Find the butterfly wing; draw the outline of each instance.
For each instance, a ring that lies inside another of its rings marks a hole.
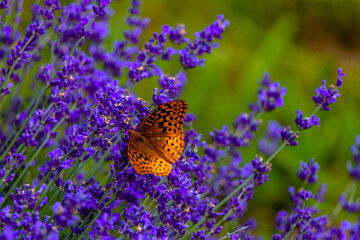
[[[175,137],[182,133],[183,133],[183,122],[187,109],[187,103],[182,100],[175,100],[170,102],[169,102],[159,106],[152,111],[142,122],[139,128],[139,133],[144,136],[148,138],[153,138],[166,136],[170,136]]]
[[[130,140],[128,144],[128,148],[127,150],[129,159],[131,164],[136,172],[143,175],[146,174],[154,174],[158,176],[163,176],[168,175],[171,171],[172,166],[161,156],[160,156],[152,149],[147,146],[146,142],[141,141],[132,135]],[[135,135],[136,133],[132,133]]]
[[[164,104],[159,106],[155,109],[144,119],[139,128],[139,133],[148,139],[151,143],[158,151],[163,153],[164,157],[167,161],[171,163],[175,163],[181,155],[184,148],[184,141],[183,122],[187,109],[187,103],[182,100],[176,100]]]
[[[184,149],[184,134],[182,130],[177,136],[166,136],[155,138],[150,138],[150,141],[154,148],[159,149],[159,151],[162,151],[163,156],[164,154],[164,159],[171,163],[175,163],[180,157]]]
[[[141,174],[145,174],[152,173],[152,168],[150,159],[147,158],[141,146],[142,144],[134,139],[131,139],[128,144],[128,148],[127,150],[129,159],[131,164],[137,173]]]
[[[153,170],[152,173],[158,176],[165,176],[170,174],[172,168],[171,164],[166,161],[165,159],[161,158],[159,158],[159,159],[152,162],[152,166]]]

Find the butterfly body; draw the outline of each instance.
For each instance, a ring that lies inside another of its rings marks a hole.
[[[175,100],[156,107],[149,115],[148,114],[139,126],[139,132],[130,129],[128,132],[130,138],[128,146],[128,154],[130,162],[138,174],[154,174],[158,176],[168,175],[171,171],[171,163],[175,163],[181,155],[184,148],[184,143],[183,120],[185,116],[187,108],[186,102],[181,100]]]

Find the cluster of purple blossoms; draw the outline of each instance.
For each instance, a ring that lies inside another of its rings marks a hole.
[[[289,187],[290,197],[293,203],[290,214],[284,210],[279,211],[276,220],[276,228],[279,233],[273,235],[272,239],[288,239],[292,236],[296,236],[296,239],[334,239],[358,239],[360,235],[360,221],[359,217],[354,223],[348,220],[343,220],[337,225],[334,224],[334,217],[336,217],[341,209],[349,213],[358,213],[360,209],[360,202],[354,199],[354,184],[339,196],[338,206],[335,207],[331,216],[323,215],[320,214],[319,204],[324,201],[324,197],[326,193],[327,185],[322,183],[316,194],[305,190],[304,187],[309,187],[308,184],[316,184],[318,179],[317,173],[320,167],[312,158],[308,163],[301,162],[297,175],[303,183],[297,191],[293,186]],[[338,70],[338,79],[335,87],[331,86],[326,89],[325,84],[325,80],[323,80],[323,85],[315,91],[317,95],[313,97],[314,101],[318,107],[314,113],[319,109],[330,111],[329,104],[336,102],[336,98],[340,96],[337,89],[342,86],[343,82],[342,78],[346,75],[342,73],[341,67]],[[308,118],[304,118],[304,114],[299,109],[295,122],[298,128],[294,134],[289,127],[285,128],[281,133],[285,145],[297,145],[297,141],[294,141],[294,137],[298,137],[299,131],[307,129],[315,125],[319,125],[319,119],[313,115]],[[351,148],[354,157],[355,167],[349,162],[347,166],[351,177],[358,181],[358,164],[360,140],[357,136],[356,143]],[[314,198],[315,204],[311,205],[309,200]]]
[[[324,201],[324,197],[326,193],[326,184],[322,183],[315,196],[311,191],[307,191],[302,188],[308,184],[317,184],[317,173],[319,169],[319,165],[312,159],[307,163],[302,162],[297,174],[303,184],[296,192],[294,187],[289,187],[290,198],[293,203],[290,214],[284,210],[279,211],[276,220],[276,230],[281,233],[273,235],[272,239],[287,239],[291,236],[300,236],[304,239],[358,239],[360,232],[360,219],[354,222],[347,220],[342,220],[338,226],[333,224],[334,220],[333,218],[337,215],[340,208],[335,207],[331,216],[323,215],[320,214],[319,204]],[[347,196],[350,192],[344,192],[339,198],[339,202],[338,206],[342,206],[342,209],[349,213],[356,213],[360,210],[358,201],[354,202],[350,199],[347,200]],[[309,201],[311,199],[315,199],[315,204],[311,205]]]
[[[14,21],[1,19],[0,32],[0,59],[3,63],[0,80],[0,110],[1,114],[0,147],[0,239],[26,238],[31,239],[113,239],[117,237],[135,239],[208,239],[226,235],[231,239],[258,239],[253,233],[257,225],[254,218],[243,219],[256,187],[266,183],[272,166],[271,159],[286,145],[297,145],[295,139],[300,131],[319,124],[319,119],[314,116],[306,119],[300,110],[295,121],[298,129],[294,134],[289,127],[283,128],[275,122],[271,121],[258,150],[269,158],[256,155],[249,162],[242,158],[242,150],[249,147],[263,123],[259,116],[283,106],[286,89],[276,82],[272,82],[268,73],[261,79],[256,102],[249,104],[249,112],[239,114],[232,127],[227,126],[209,133],[210,142],[204,141],[202,134],[196,132],[192,125],[197,117],[190,113],[184,118],[184,151],[167,177],[161,178],[151,174],[138,175],[130,164],[127,153],[129,139],[128,130],[137,129],[152,107],[179,98],[187,81],[187,71],[198,66],[204,66],[205,60],[201,58],[205,53],[209,54],[218,46],[218,42],[229,23],[221,14],[213,23],[196,33],[193,40],[188,37],[184,25],[164,26],[147,41],[143,47],[139,45],[142,33],[149,23],[149,19],[140,17],[141,0],[132,0],[126,21],[129,27],[124,33],[122,39],[114,43],[112,50],[107,49],[104,43],[109,36],[108,24],[113,12],[109,0],[80,1],[61,6],[59,0],[45,0],[43,4],[32,4],[31,11],[33,16],[32,21],[24,30],[19,28],[21,21],[22,1],[18,1],[17,6],[5,0],[0,2],[0,9],[6,9],[5,17],[14,16]],[[276,227],[279,233],[275,240],[296,230],[305,235],[314,233],[313,226],[323,227],[324,217],[314,217],[318,211],[316,207],[305,206],[309,199],[315,198],[319,202],[323,201],[326,188],[324,184],[314,196],[309,190],[289,188],[294,205],[291,213],[280,212],[276,221]],[[339,76],[336,86],[326,89],[325,85],[316,90],[315,102],[322,109],[329,110],[329,104],[335,102],[344,75],[339,69]],[[140,98],[133,90],[134,84],[147,78],[156,76],[161,89],[155,88],[151,103]],[[313,161],[301,164],[298,176],[305,183],[316,183],[319,166]],[[340,234],[345,228],[355,236],[358,223],[344,222],[341,226],[323,230],[328,234]],[[179,58],[179,70],[172,75],[158,65],[159,60],[172,61]],[[344,193],[339,200],[344,209],[355,211],[358,206]],[[243,221],[240,227],[231,233],[221,232],[226,221]],[[358,168],[350,166],[349,173],[356,179]],[[127,80],[123,86],[118,83],[123,76]],[[10,95],[13,89],[23,94]],[[356,164],[358,151],[353,149]],[[26,88],[31,89],[30,93],[21,92]],[[280,138],[285,142],[279,147]]]
[[[18,26],[19,22],[15,21],[15,26],[12,27],[10,23],[1,25],[2,39],[5,44],[1,50],[1,57],[3,60],[7,55],[6,61],[7,67],[3,67],[1,70],[2,75],[1,80],[1,93],[0,97],[11,93],[10,89],[13,87],[13,83],[9,81],[19,82],[21,79],[15,71],[21,68],[23,64],[32,60],[39,60],[34,58],[32,52],[37,50],[41,50],[42,46],[37,45],[40,36],[44,35],[47,28],[51,27],[54,13],[60,9],[60,2],[57,0],[46,0],[42,6],[36,4],[32,6],[33,19],[26,29],[23,39],[20,39],[12,49],[10,48],[16,40],[15,36],[19,36],[19,31]],[[19,7],[14,11],[19,12]],[[22,6],[22,2],[20,2],[18,6]]]
[[[339,95],[338,89],[342,87],[343,82],[342,77],[345,77],[345,74],[343,73],[341,68],[339,68],[338,71],[338,78],[336,84],[336,86],[330,85],[327,89],[326,86],[326,82],[324,79],[322,82],[323,85],[319,87],[319,88],[315,90],[316,96],[314,94],[313,99],[317,106],[322,107],[320,108],[327,111],[331,110],[330,109],[329,105],[336,102],[336,98],[341,96]]]
[[[349,173],[352,178],[358,181],[360,180],[360,135],[358,135],[355,140],[355,144],[351,146],[351,150],[353,157],[353,161],[355,162],[355,166],[350,162],[347,163],[347,168]]]
[[[299,172],[298,170],[297,176],[305,183],[311,183],[313,184],[317,182],[317,176],[316,174],[320,167],[318,163],[313,159],[311,159],[308,164],[302,161],[300,163]]]

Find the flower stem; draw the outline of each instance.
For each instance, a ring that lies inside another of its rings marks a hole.
[[[47,137],[43,142],[42,144],[33,155],[29,161],[28,162],[26,166],[21,173],[16,179],[16,180],[12,185],[11,187],[6,194],[4,198],[4,201],[0,204],[0,208],[4,202],[5,203],[8,198],[10,194],[24,176],[27,173],[31,163],[39,153],[48,141],[49,137]]]
[[[42,98],[49,87],[47,86],[42,92],[39,97],[36,103],[29,114],[22,126],[15,137],[14,138],[10,144],[4,152],[0,157],[0,162],[2,162],[5,156],[9,153],[11,149],[22,133],[24,129],[27,124],[40,103]]]
[[[19,58],[17,58],[14,62],[6,76],[4,81],[1,85],[0,87],[6,86],[6,84],[12,73],[15,67],[19,60]],[[22,54],[25,50],[28,45],[32,40],[35,37],[36,33],[33,33],[31,37],[28,40],[21,50],[19,55],[23,55]],[[39,28],[43,25],[44,21],[42,21],[39,26]]]
[[[45,214],[46,210],[51,206],[53,206],[54,202],[59,198],[61,191],[58,191],[56,194],[54,193],[51,199],[48,204],[45,205],[43,209],[42,208],[39,214],[40,219],[42,219]]]
[[[94,167],[92,167],[92,171],[87,172],[86,177],[85,179],[91,177],[89,176],[94,176],[98,175],[100,171],[99,171],[102,166],[104,165],[104,161],[105,159],[108,155],[112,149],[114,145],[118,143],[123,135],[123,133],[120,137],[115,140],[105,153],[101,156],[100,160],[96,163]],[[118,134],[116,134],[111,138],[113,139]]]
[[[229,234],[234,234],[241,231],[245,230],[250,227],[248,226],[244,226],[240,228]],[[227,238],[229,236],[225,236],[220,239],[218,240],[223,240]]]
[[[42,201],[53,186],[53,183],[54,185],[56,179],[59,177],[62,172],[63,169],[59,170],[57,174],[53,180],[51,181],[49,186],[47,186],[46,190],[41,193],[39,199],[38,199],[36,204],[33,210],[33,212],[34,210],[35,212],[38,207],[42,202]],[[34,212],[33,213],[34,215]]]
[[[50,170],[48,174],[42,179],[40,183],[37,184],[36,190],[38,190],[42,184],[48,180],[54,171],[52,171]],[[62,159],[62,161],[58,164],[61,165],[61,162],[66,159],[68,156],[73,150],[72,148],[71,150],[66,153],[66,154]],[[63,170],[59,170],[60,173]],[[55,181],[54,179],[53,181]]]
[[[213,209],[213,211],[215,211],[219,209],[221,207],[232,197],[238,192],[253,178],[255,174],[253,173],[240,185],[231,193],[216,206]],[[201,224],[204,223],[207,217],[206,214],[202,219],[189,230],[181,239],[181,240],[188,239],[193,232],[200,227]],[[286,143],[284,143],[262,164],[264,165],[269,162],[285,147]]]
[[[84,231],[77,239],[82,239],[89,230],[90,232],[90,230],[92,226],[96,221],[104,209],[110,205],[114,201],[117,194],[121,189],[121,187],[119,187],[119,189],[117,191],[112,197],[105,205],[96,215],[92,220],[90,224],[88,225]]]
[[[231,193],[217,205],[214,207],[213,211],[215,211],[221,207],[232,197],[239,191],[253,178],[255,174],[253,173],[240,185]],[[189,230],[180,240],[183,240],[188,239],[193,232],[200,227],[200,225],[204,223],[207,218],[207,215],[205,215],[202,219]]]

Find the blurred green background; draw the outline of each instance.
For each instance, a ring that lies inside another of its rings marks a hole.
[[[254,216],[258,223],[257,233],[267,239],[275,232],[275,218],[278,211],[282,209],[290,211],[291,204],[287,190],[289,186],[299,187],[301,183],[296,176],[300,161],[308,161],[312,157],[321,165],[320,169],[318,183],[307,188],[315,192],[323,181],[328,183],[328,192],[321,207],[321,214],[330,215],[336,204],[339,196],[346,188],[350,180],[346,168],[346,162],[352,158],[350,147],[353,143],[356,135],[360,133],[359,88],[360,64],[360,3],[349,1],[290,1],[286,0],[270,1],[240,1],[236,0],[220,1],[192,1],[188,0],[176,1],[156,0],[143,2],[141,16],[152,18],[149,27],[142,35],[142,44],[150,38],[153,32],[160,32],[163,25],[175,26],[180,23],[185,24],[189,36],[192,40],[194,32],[201,30],[217,19],[217,14],[223,14],[230,22],[219,42],[220,46],[210,55],[206,57],[205,67],[200,67],[187,71],[188,81],[182,98],[188,102],[189,112],[193,112],[198,118],[193,127],[208,140],[208,132],[221,127],[225,124],[230,125],[241,112],[248,111],[248,103],[256,100],[258,81],[265,71],[269,72],[273,81],[277,81],[287,89],[284,107],[262,117],[264,122],[251,147],[243,151],[244,162],[252,159],[257,152],[257,139],[264,131],[268,120],[275,119],[283,125],[289,125],[293,127],[297,109],[301,109],[306,115],[310,115],[316,107],[312,100],[314,89],[321,85],[321,79],[326,79],[328,83],[336,84],[338,66],[342,68],[346,76],[338,103],[331,106],[331,112],[320,112],[316,115],[321,118],[320,126],[300,133],[299,146],[285,148],[272,162],[272,170],[269,174],[269,181],[256,189],[245,218]],[[107,47],[112,50],[113,42],[123,38],[122,32],[129,27],[124,23],[131,0],[113,1],[114,15],[111,22]],[[143,80],[135,88],[140,97],[150,101],[154,87],[158,86],[157,78]],[[173,75],[181,67],[175,59],[172,64],[164,63],[164,71]],[[241,226],[241,222],[233,222],[225,226],[222,233],[235,231]],[[341,212],[335,221],[336,225],[342,219],[355,220],[357,216],[349,216]],[[25,1],[24,9],[29,9],[30,2]],[[125,75],[119,82],[123,83],[127,80]],[[32,17],[26,12],[23,18]]]
[[[143,34],[143,42],[151,37],[154,31],[160,32],[163,24],[174,26],[179,23],[185,24],[189,37],[193,38],[193,33],[202,29],[216,19],[218,14],[223,14],[230,22],[219,42],[221,47],[213,50],[213,54],[206,56],[205,66],[187,71],[189,81],[182,98],[189,103],[189,112],[193,112],[198,118],[194,125],[195,129],[208,137],[207,133],[226,124],[231,126],[236,116],[243,111],[248,111],[248,102],[256,100],[258,81],[266,70],[270,73],[273,81],[277,81],[287,89],[284,107],[270,114],[263,115],[264,123],[256,138],[261,135],[269,119],[275,119],[283,125],[289,125],[293,127],[296,110],[300,109],[309,116],[315,108],[312,98],[315,88],[321,85],[321,80],[326,79],[328,83],[335,84],[337,77],[337,68],[342,67],[346,77],[338,102],[332,106],[330,112],[321,111],[316,115],[321,118],[320,126],[300,133],[299,146],[286,148],[274,159],[268,182],[256,189],[246,217],[254,216],[259,224],[256,232],[268,240],[275,231],[275,218],[278,211],[282,209],[289,211],[291,204],[287,190],[289,186],[299,187],[301,183],[296,175],[300,160],[308,162],[313,157],[320,165],[318,184],[309,187],[314,193],[323,182],[328,183],[328,191],[320,213],[330,215],[336,205],[338,197],[346,188],[350,180],[346,168],[346,162],[352,158],[350,148],[360,130],[360,113],[358,104],[360,103],[360,46],[359,42],[360,24],[359,3],[348,1],[236,1],[172,1],[158,0],[156,1],[143,1],[142,15],[152,18],[149,27]],[[122,30],[126,28],[124,20],[129,3],[124,1],[114,2],[117,11],[112,19],[110,42],[121,38]],[[153,87],[158,85],[155,78],[138,83],[136,90],[146,101],[151,99]],[[249,161],[257,152],[257,147],[255,143],[250,148],[243,151],[244,160]],[[234,231],[240,227],[241,222],[234,222],[224,228],[223,233]],[[357,216],[350,216],[340,212],[334,224],[344,219],[355,220]],[[179,63],[167,66],[168,74],[174,74],[179,68]]]

